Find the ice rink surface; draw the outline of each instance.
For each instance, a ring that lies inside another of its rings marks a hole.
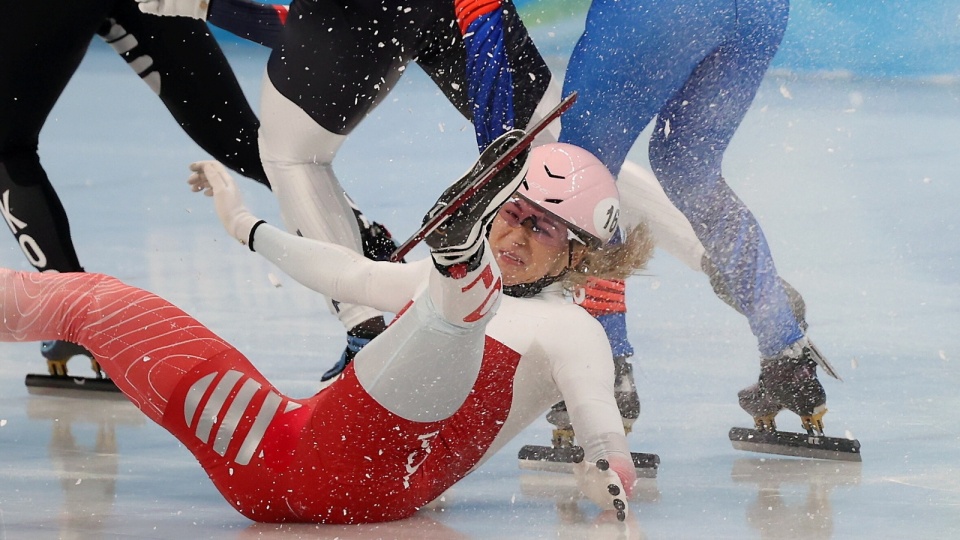
[[[542,419],[492,460],[410,521],[368,526],[256,525],[229,508],[185,449],[126,402],[28,395],[23,375],[45,370],[37,344],[0,344],[0,539],[69,538],[827,538],[956,538],[960,533],[960,368],[960,84],[941,82],[860,80],[770,73],[723,163],[726,178],[761,221],[782,275],[804,293],[812,338],[837,367],[845,381],[823,380],[828,394],[827,434],[861,440],[863,464],[767,457],[731,449],[727,429],[751,424],[736,402],[736,390],[755,381],[759,357],[745,320],[714,297],[706,278],[660,252],[646,273],[628,281],[629,325],[643,410],[630,441],[633,450],[660,454],[659,478],[640,484],[626,524],[604,522],[590,502],[578,500],[570,476],[520,472],[515,455],[522,443],[549,444],[550,426]],[[41,138],[41,158],[69,214],[80,258],[87,270],[107,273],[171,299],[239,348],[284,392],[305,397],[343,349],[343,330],[318,298],[230,239],[221,229],[209,199],[188,192],[187,163],[206,157],[178,128],[146,86],[107,48],[97,42],[51,116]],[[347,141],[335,165],[346,187],[371,218],[386,223],[396,236],[407,237],[438,193],[474,160],[476,152],[472,129],[414,67],[391,96]],[[227,52],[253,104],[257,102],[265,50],[232,45]],[[260,216],[279,224],[277,205],[265,188],[244,181],[247,204]],[[0,266],[29,268],[11,236],[0,239]],[[785,412],[778,420],[782,429],[799,429],[799,421]],[[631,156],[645,166],[645,144]],[[70,370],[82,375],[87,369],[78,358]]]

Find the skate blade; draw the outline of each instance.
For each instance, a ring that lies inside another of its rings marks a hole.
[[[808,346],[814,351],[813,359],[828,375],[842,382],[843,380],[832,365],[822,354],[819,350],[812,342],[808,342]]]
[[[573,474],[574,465],[584,459],[584,453],[581,447],[576,446],[559,448],[544,446],[526,445],[518,452],[519,468],[525,470]],[[630,452],[638,478],[656,478],[660,460],[659,456],[655,454]]]
[[[102,378],[41,375],[42,374],[28,374],[24,380],[30,394],[37,395],[48,395],[82,397],[86,395],[87,397],[121,399],[126,399],[111,379]]]
[[[762,432],[752,429],[734,427],[729,431],[729,439],[735,449],[754,452],[807,458],[858,462],[862,461],[859,441],[855,439],[850,439],[821,436],[812,436],[805,434],[779,431],[769,432]]]

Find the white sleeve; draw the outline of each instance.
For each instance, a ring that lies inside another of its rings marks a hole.
[[[620,413],[614,398],[614,368],[610,346],[602,327],[596,320],[578,307],[570,306],[562,316],[557,316],[544,331],[544,344],[551,360],[554,379],[564,399],[578,442],[584,448],[586,460],[593,461],[614,454],[630,457]]]
[[[263,224],[256,229],[253,244],[255,251],[274,264],[299,283],[326,296],[348,303],[369,306],[382,311],[396,313],[412,299],[430,271],[423,261],[407,264],[370,261],[354,251],[338,245],[306,238],[288,233],[268,224]]]

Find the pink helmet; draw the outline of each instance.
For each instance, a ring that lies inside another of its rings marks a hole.
[[[613,177],[605,166],[591,153],[577,146],[563,143],[550,143],[532,149],[529,159],[529,170],[517,193],[529,202],[558,217],[580,236],[587,235],[581,240],[602,244],[610,240],[617,229],[620,206],[618,191]]]

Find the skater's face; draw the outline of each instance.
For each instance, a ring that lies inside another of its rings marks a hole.
[[[489,238],[490,245],[503,277],[504,285],[508,286],[533,282],[544,277],[557,275],[565,269],[570,262],[571,248],[567,227],[552,215],[519,198],[514,198],[504,205],[493,222]]]

